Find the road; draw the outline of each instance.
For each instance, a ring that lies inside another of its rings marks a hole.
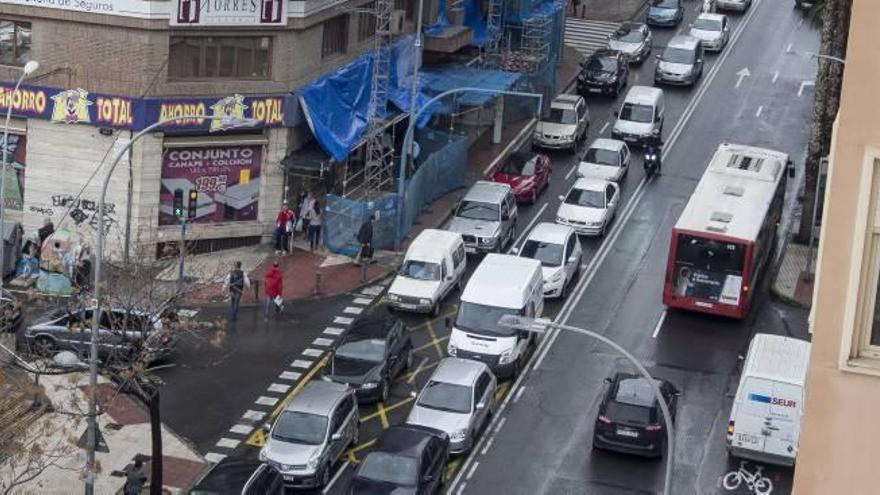
[[[719,474],[728,468],[718,422],[726,420],[729,387],[735,383],[736,358],[754,331],[778,332],[783,328],[805,328],[804,313],[767,300],[765,288],[759,305],[745,323],[674,313],[661,320],[660,286],[671,228],[719,141],[727,141],[770,147],[791,153],[796,163],[802,163],[813,87],[801,84],[815,75],[815,63],[801,53],[816,51],[818,36],[788,4],[757,0],[750,14],[732,16],[732,44],[720,55],[707,55],[705,76],[695,89],[667,88],[666,145],[663,174],[645,184],[639,159],[622,185],[621,213],[605,239],[582,239],[585,254],[580,289],[564,302],[548,302],[544,313],[607,334],[649,364],[652,370],[676,383],[685,392],[680,426],[683,442],[676,457],[676,493],[712,493]],[[572,335],[549,336],[521,380],[502,384],[498,400],[508,402],[470,458],[454,458],[449,469],[453,493],[553,493],[652,492],[662,485],[662,463],[634,461],[621,456],[592,456],[589,439],[601,380],[621,363],[606,351]],[[214,460],[226,455],[255,456],[262,439],[256,427],[268,420],[318,372],[330,342],[347,320],[363,311],[384,311],[378,285],[366,293],[299,303],[270,324],[264,324],[256,309],[246,309],[234,329],[226,330],[223,343],[189,342],[175,367],[163,370],[163,421]],[[388,403],[362,407],[361,441],[340,464],[328,493],[340,493],[353,468],[385,426],[404,421],[413,397],[444,353],[449,332],[443,319],[456,314],[458,293],[446,300],[439,318],[403,314],[416,348],[417,371],[399,378]],[[553,153],[553,182],[534,205],[520,207],[517,245],[536,221],[553,221],[559,200],[573,182],[577,158],[565,153]],[[588,101],[592,120],[587,143],[597,137],[609,137],[618,100],[593,97]],[[632,69],[629,84],[652,84],[653,62]],[[675,32],[671,30],[655,30],[655,54]],[[695,15],[695,2],[689,2],[683,29]],[[737,85],[738,73],[745,67],[751,73]],[[773,472],[784,487],[787,473]],[[469,259],[470,272],[480,260]]]

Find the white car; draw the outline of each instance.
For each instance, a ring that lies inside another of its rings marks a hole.
[[[582,258],[582,249],[578,240],[576,231],[571,227],[547,222],[543,222],[536,225],[529,234],[521,248],[517,250],[519,256],[535,259],[541,262],[543,279],[543,294],[545,298],[566,298],[570,288],[579,275]]]
[[[566,195],[558,196],[561,202],[556,217],[556,223],[572,227],[578,234],[596,236],[604,235],[618,208],[620,193],[619,187],[616,183],[605,180],[590,178],[581,178],[576,181]]]
[[[597,138],[590,146],[578,166],[577,173],[578,178],[591,177],[619,183],[627,174],[631,156],[630,150],[625,142],[618,140],[603,138]]]
[[[429,313],[434,316],[438,314],[443,300],[450,292],[461,286],[467,262],[462,236],[456,233],[434,229],[425,229],[411,243],[406,253],[403,264],[388,290],[386,300],[390,308],[397,310]]]
[[[729,24],[727,16],[722,14],[704,13],[698,16],[690,26],[689,35],[701,40],[705,50],[719,52],[723,50],[729,39]]]

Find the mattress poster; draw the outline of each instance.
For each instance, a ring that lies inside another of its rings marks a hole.
[[[191,223],[209,223],[257,220],[258,204],[260,189],[260,172],[262,161],[262,145],[250,146],[234,146],[175,148],[166,149],[162,160],[159,218],[159,225],[175,225],[180,221],[175,215],[175,195],[180,203],[183,215]],[[193,190],[198,194],[190,197]]]

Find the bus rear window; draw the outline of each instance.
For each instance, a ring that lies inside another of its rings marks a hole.
[[[678,234],[675,254],[674,291],[676,295],[706,299],[734,305],[739,304],[745,253],[745,248],[743,244],[718,241],[684,234]]]

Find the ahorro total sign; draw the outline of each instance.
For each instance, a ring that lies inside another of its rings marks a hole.
[[[172,0],[173,11],[170,20],[171,25],[188,26],[247,26],[286,25],[287,21],[287,0]]]

